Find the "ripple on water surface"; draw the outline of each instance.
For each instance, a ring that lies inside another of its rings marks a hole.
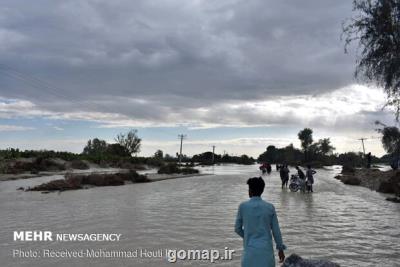
[[[247,178],[258,175],[257,166],[228,165],[202,168],[202,172],[211,173],[205,176],[115,187],[105,187],[51,194],[41,194],[37,192],[22,192],[14,190],[20,186],[33,185],[49,179],[49,177],[16,181],[0,182],[0,203],[1,223],[0,234],[2,266],[46,266],[83,266],[87,265],[108,266],[170,266],[164,260],[152,259],[119,260],[91,259],[68,260],[64,259],[13,259],[10,252],[14,248],[32,248],[32,243],[13,243],[11,239],[13,230],[39,229],[70,233],[122,233],[122,240],[118,243],[35,243],[35,248],[70,249],[76,248],[131,249],[141,248],[222,249],[226,247],[237,250],[233,261],[217,262],[216,266],[239,266],[242,249],[241,239],[233,232],[234,221],[239,203],[247,199]],[[400,204],[385,202],[385,196],[361,187],[345,186],[333,178],[339,169],[332,168],[318,170],[314,194],[293,193],[281,188],[277,171],[265,176],[266,186],[263,198],[273,203],[277,210],[284,240],[288,248],[287,254],[296,253],[306,258],[326,258],[347,266],[399,266],[400,254],[399,238]],[[179,263],[180,266],[209,266],[208,262],[188,261]]]

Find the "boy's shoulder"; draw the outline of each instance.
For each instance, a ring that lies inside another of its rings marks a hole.
[[[249,200],[243,202],[239,205],[239,209],[240,208],[252,207],[257,203],[258,206],[261,202],[262,205],[271,209],[275,209],[274,205],[271,203],[262,199],[261,199],[255,203],[253,200],[252,202],[250,198]]]
[[[265,204],[264,205],[271,209],[275,209],[274,205],[271,203],[267,201],[263,200],[261,201]]]

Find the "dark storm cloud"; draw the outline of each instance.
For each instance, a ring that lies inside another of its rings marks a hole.
[[[242,101],[259,101],[281,96],[325,93],[342,87],[351,83],[354,61],[351,56],[345,55],[340,37],[342,21],[351,14],[351,2],[347,0],[277,1],[256,0],[252,1],[177,1],[128,0],[108,1],[95,0],[77,1],[59,1],[41,0],[30,2],[15,0],[4,0],[0,8],[0,62],[0,97],[17,98],[31,101],[41,108],[54,111],[89,111],[112,112],[141,119],[158,121],[189,116],[194,108],[216,107],[220,104]],[[202,118],[210,123],[235,121],[247,121],[252,124],[257,118],[247,111],[239,112],[226,110],[218,117]],[[242,116],[242,119],[233,119],[228,116]]]

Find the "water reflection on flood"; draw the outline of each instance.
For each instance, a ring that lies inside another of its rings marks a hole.
[[[164,259],[152,258],[126,259],[12,259],[11,250],[16,248],[31,249],[78,249],[95,248],[122,250],[169,248],[184,249],[218,249],[222,250],[226,247],[237,250],[232,261],[218,261],[215,266],[239,266],[242,247],[241,239],[232,231],[238,203],[247,199],[246,179],[260,174],[255,165],[251,166],[228,165],[202,168],[202,172],[211,174],[206,176],[162,181],[148,184],[135,184],[117,187],[104,187],[50,194],[41,194],[37,192],[22,192],[14,190],[20,186],[29,186],[60,177],[47,177],[16,181],[0,182],[0,212],[1,216],[0,241],[0,250],[1,266],[84,266],[89,264],[99,266],[171,266]],[[326,258],[337,262],[345,266],[399,266],[400,254],[399,237],[400,205],[385,201],[385,196],[361,187],[353,187],[344,185],[332,178],[341,168],[320,169],[316,175],[315,194],[292,193],[280,188],[279,174],[274,170],[271,175],[265,175],[266,187],[264,198],[276,206],[284,240],[288,248],[287,254],[296,253],[307,258]],[[47,242],[25,243],[11,241],[13,230],[50,230],[55,232],[76,233],[122,233],[122,241],[117,243],[89,242],[80,243],[72,242]],[[176,266],[210,266],[209,262],[191,261],[180,261]]]

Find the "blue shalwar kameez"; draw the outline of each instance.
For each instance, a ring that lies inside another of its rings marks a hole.
[[[276,244],[276,250],[283,250],[287,248],[283,243],[278,221],[274,206],[272,204],[262,200],[261,197],[251,197],[251,199],[240,204],[237,215],[235,226],[235,232],[243,238],[243,244],[244,248],[242,258],[242,267],[275,267],[275,260],[272,239],[272,234]]]

